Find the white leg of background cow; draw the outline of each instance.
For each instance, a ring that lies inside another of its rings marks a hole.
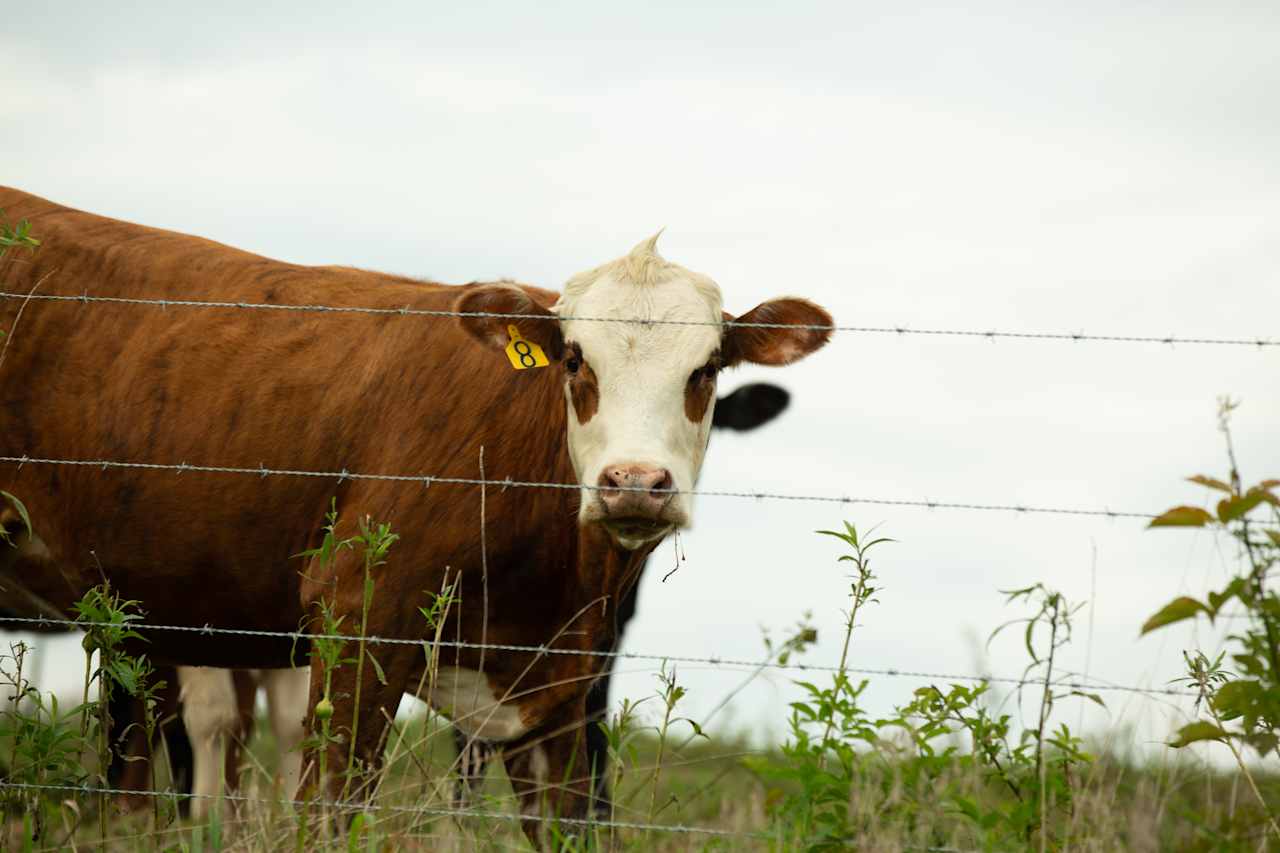
[[[291,798],[295,796],[299,784],[303,759],[300,746],[306,734],[305,721],[308,708],[310,673],[309,668],[261,670],[260,683],[265,689],[268,712],[279,755],[278,776],[280,780],[282,797]]]
[[[178,667],[178,676],[183,719],[192,747],[194,764],[191,811],[192,818],[198,820],[208,814],[222,788],[226,761],[226,750],[237,732],[239,723],[237,697],[231,670],[206,667]]]

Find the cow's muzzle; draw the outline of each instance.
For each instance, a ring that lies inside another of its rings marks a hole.
[[[621,543],[640,543],[659,538],[679,524],[671,511],[675,495],[673,476],[667,469],[644,464],[620,464],[607,466],[598,479],[596,493],[600,510],[600,520]]]
[[[635,464],[607,466],[598,479],[598,494],[609,516],[617,518],[657,519],[673,496],[674,482],[670,472],[664,468]]]

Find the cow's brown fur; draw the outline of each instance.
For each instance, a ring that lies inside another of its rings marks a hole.
[[[716,376],[719,366],[719,354],[717,353],[707,365],[691,374],[687,381],[684,396],[686,418],[693,422],[701,422],[705,416],[711,401],[715,399],[716,385]]]
[[[588,423],[598,410],[599,402],[599,391],[598,380],[590,364],[585,361],[580,348],[577,344],[570,344],[569,357],[577,361],[577,371],[570,373],[568,384],[571,399],[578,422],[582,424]]]

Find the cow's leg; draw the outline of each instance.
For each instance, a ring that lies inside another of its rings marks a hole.
[[[147,739],[142,701],[120,690],[112,691],[109,702],[109,716],[110,722],[109,739],[111,751],[107,772],[107,787],[128,792],[119,796],[120,804],[126,812],[150,808],[151,798],[139,793],[151,790],[153,775],[151,765],[154,757],[151,745]]]
[[[454,726],[453,736],[457,754],[458,775],[454,795],[455,807],[464,808],[471,804],[474,791],[482,783],[487,771],[488,765],[496,750],[495,744],[469,735]]]
[[[587,819],[590,796],[590,774],[587,768],[584,703],[581,698],[558,714],[553,714],[551,722],[505,745],[502,753],[509,780],[520,801],[523,829],[533,844],[543,847],[553,846],[556,838],[579,837],[585,835],[582,821]],[[572,822],[559,824],[555,835],[550,831],[557,818]]]
[[[180,794],[189,795],[192,791],[194,775],[194,754],[181,713],[179,675],[175,668],[165,668],[162,672],[165,688],[161,691],[159,707],[156,712],[164,745],[164,760],[167,761],[172,789]],[[189,797],[183,797],[178,804],[179,816],[189,817],[191,802]]]
[[[194,761],[191,814],[194,819],[201,819],[210,812],[222,787],[227,747],[234,739],[240,725],[240,714],[232,671],[217,667],[178,667],[183,720],[192,746]]]
[[[585,736],[587,765],[592,779],[592,811],[597,818],[607,818],[611,812],[611,800],[609,770],[609,739],[602,726],[608,723],[609,688],[613,661],[609,659],[603,674],[592,686],[587,695],[585,708],[586,726]]]
[[[292,799],[296,794],[301,775],[302,757],[300,746],[306,734],[307,704],[311,672],[306,668],[262,670],[261,681],[266,693],[269,717],[276,743],[279,759],[277,771],[282,797]]]
[[[612,671],[616,658],[603,658],[603,670],[588,692],[585,711],[587,723],[586,738],[587,759],[592,777],[592,810],[595,816],[602,818],[612,814],[609,765],[610,761],[608,737],[602,726],[608,724],[609,695]],[[627,625],[635,616],[639,584],[638,580],[622,595],[615,618],[613,651],[620,646]]]
[[[252,736],[254,728],[258,679],[255,670],[230,670],[235,694],[237,722],[225,744],[224,756],[226,785],[230,791],[237,791],[239,782],[241,754]]]

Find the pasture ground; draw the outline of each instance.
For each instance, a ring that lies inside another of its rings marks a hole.
[[[114,851],[259,851],[323,849],[453,851],[530,849],[514,820],[441,815],[432,811],[452,809],[450,768],[455,756],[449,728],[424,715],[406,720],[389,747],[390,763],[373,808],[354,830],[321,838],[315,830],[303,835],[293,811],[271,802],[223,803],[220,818],[199,823],[174,819],[175,800],[161,798],[158,828],[149,807],[128,814],[112,804],[105,846],[99,834],[96,796],[61,797],[64,823],[33,844],[23,844],[22,815],[9,811],[0,850],[96,849]],[[1183,752],[1161,761],[1137,762],[1094,744],[1096,760],[1079,780],[1070,810],[1057,813],[1054,850],[1219,851],[1280,849],[1265,839],[1265,816],[1252,800],[1240,774],[1205,766]],[[724,835],[615,828],[611,842],[619,850],[786,850],[803,848],[774,808],[785,792],[758,773],[761,764],[787,760],[779,750],[762,750],[745,737],[700,738],[682,746],[685,737],[668,738],[661,766],[656,768],[657,736],[642,732],[631,738],[613,815],[614,821],[712,828],[734,834]],[[954,801],[961,795],[998,807],[1010,799],[982,769],[960,760],[927,780],[908,761],[895,758],[898,746],[886,741],[882,749],[865,753],[848,809],[860,828],[855,849],[868,851],[1037,849],[1039,843],[1023,844],[989,834],[958,810]],[[268,801],[276,755],[269,728],[261,720],[242,762],[241,796]],[[495,761],[472,807],[479,812],[515,816],[513,794],[499,763]],[[1280,774],[1261,772],[1254,777],[1273,810],[1280,806]],[[609,828],[597,830],[602,849],[608,849]],[[851,849],[840,845],[820,845],[810,849]]]

